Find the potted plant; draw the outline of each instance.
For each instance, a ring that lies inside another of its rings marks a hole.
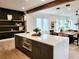
[[[36,34],[40,32],[40,29],[38,28],[36,28],[32,31],[36,32]]]
[[[41,35],[40,31],[42,31],[38,28],[35,28],[33,31],[37,33],[33,34],[33,36],[40,36]]]

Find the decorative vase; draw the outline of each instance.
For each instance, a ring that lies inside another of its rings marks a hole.
[[[10,22],[12,19],[12,15],[7,15],[7,18]]]

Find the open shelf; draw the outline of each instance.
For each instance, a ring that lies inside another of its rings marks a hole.
[[[0,27],[19,27],[21,26],[11,25],[1,25]],[[22,27],[23,27],[23,26],[22,25]]]
[[[25,22],[22,20],[10,20],[12,21],[8,20],[0,20],[0,22]]]
[[[19,30],[16,30],[12,31],[0,31],[0,33],[14,33],[25,32],[24,30],[18,31]]]
[[[19,33],[24,33],[25,31],[25,21],[21,20],[14,20],[10,21],[6,19],[7,20],[0,20],[0,39],[9,38],[14,36],[14,34]],[[23,27],[23,28],[22,29],[22,27]]]
[[[25,31],[25,23],[24,16],[24,12],[20,11],[12,10],[4,8],[0,8],[0,41],[2,39],[14,37],[14,34],[19,33],[24,33]]]

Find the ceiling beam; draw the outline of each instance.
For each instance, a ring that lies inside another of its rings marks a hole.
[[[55,1],[48,3],[38,7],[28,10],[27,11],[28,14],[31,13],[41,10],[48,8],[50,8],[58,5],[61,4],[73,1],[75,0],[55,0]]]

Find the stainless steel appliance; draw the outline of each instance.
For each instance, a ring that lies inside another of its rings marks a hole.
[[[28,50],[31,51],[32,51],[32,41],[29,39],[23,38],[23,47]]]

